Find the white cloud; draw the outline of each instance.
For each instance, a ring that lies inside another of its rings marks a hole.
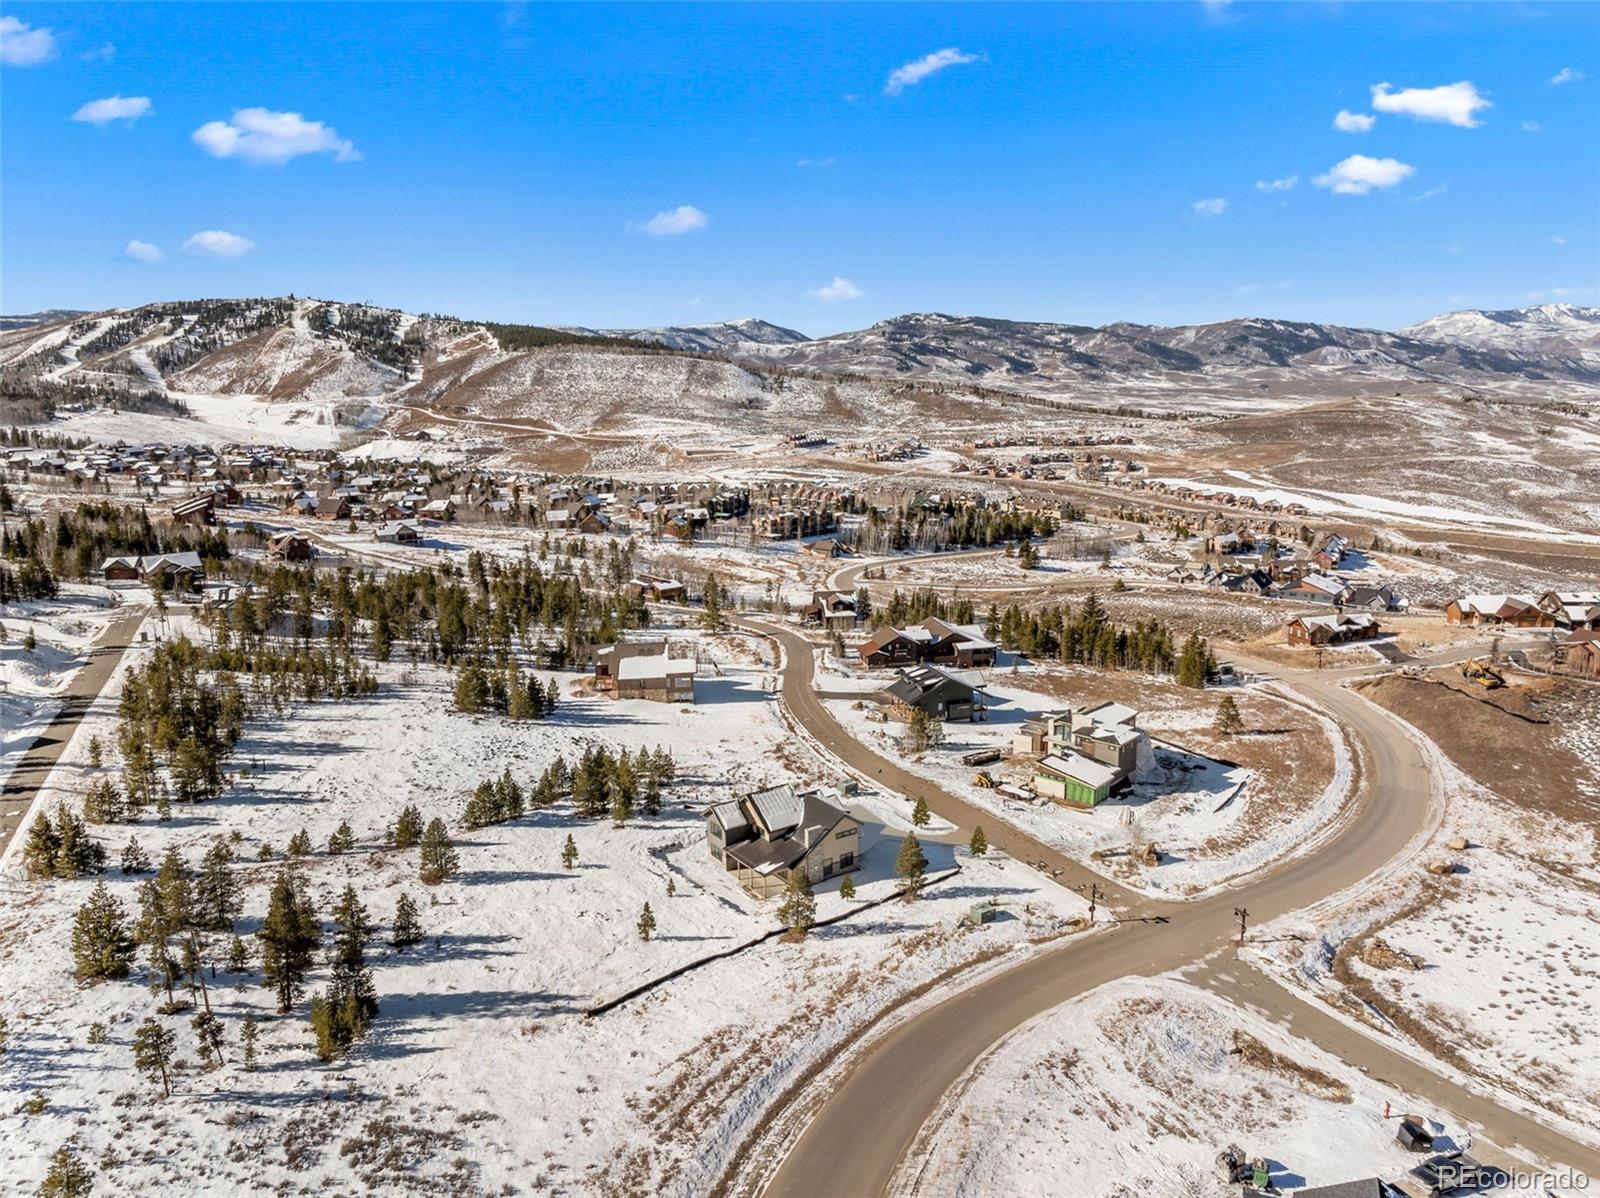
[[[1563,245],[1567,244],[1567,237],[1559,235],[1554,235],[1552,238],[1552,242],[1557,245]]]
[[[1473,117],[1477,111],[1492,106],[1491,102],[1480,95],[1472,82],[1463,81],[1432,88],[1408,88],[1394,93],[1389,82],[1372,86],[1372,107],[1379,111],[1406,115],[1418,120],[1448,123],[1459,127],[1470,128],[1482,124]]]
[[[83,62],[110,62],[115,59],[117,52],[115,45],[107,42],[95,49],[83,52],[79,57]]]
[[[1446,181],[1432,188],[1428,189],[1413,197],[1413,202],[1423,202],[1447,193],[1450,188],[1450,180]]]
[[[1324,174],[1313,178],[1314,184],[1342,195],[1364,195],[1375,189],[1392,187],[1414,174],[1415,168],[1392,158],[1374,158],[1357,154],[1343,159]]]
[[[273,111],[259,107],[236,110],[230,122],[212,121],[195,130],[191,139],[209,154],[219,158],[236,158],[255,164],[281,164],[301,155],[328,153],[337,161],[357,160],[360,156],[351,142],[338,137],[336,130],[320,121],[308,121],[298,113]]]
[[[35,28],[15,17],[4,16],[0,18],[0,63],[10,66],[26,67],[39,65],[57,57],[57,48],[53,32],[48,28]]]
[[[1374,126],[1377,118],[1369,114],[1357,113],[1346,110],[1340,110],[1336,115],[1333,121],[1333,125],[1336,130],[1349,133],[1362,133],[1369,132]]]
[[[183,246],[184,251],[193,255],[222,258],[235,258],[243,256],[256,248],[255,243],[237,234],[219,230],[210,230],[197,233],[186,240]]]
[[[1569,83],[1582,81],[1586,78],[1585,74],[1570,67],[1563,67],[1556,75],[1552,76],[1549,82],[1554,85],[1563,85]]]
[[[709,224],[709,217],[705,212],[691,205],[681,205],[677,208],[661,211],[645,222],[628,222],[625,229],[630,232],[639,232],[658,237],[677,236],[701,230]]]
[[[134,261],[146,264],[151,264],[161,261],[164,256],[161,250],[157,246],[134,238],[128,242],[123,251],[124,255]]]
[[[850,280],[841,276],[835,276],[831,283],[808,293],[811,298],[823,302],[833,302],[853,300],[863,297],[864,292]]]
[[[837,162],[836,158],[832,157],[818,159],[801,159],[796,161],[795,166],[800,169],[821,168],[832,166]]]
[[[1256,181],[1255,186],[1257,190],[1269,192],[1293,190],[1299,182],[1299,174],[1292,174],[1288,176],[1276,179],[1261,179]]]
[[[1543,131],[1543,127],[1536,121],[1530,120],[1525,120],[1521,122],[1521,128],[1524,132],[1531,133],[1538,133]]]
[[[966,53],[956,48],[945,48],[929,54],[921,58],[905,64],[891,72],[883,89],[883,94],[896,97],[908,87],[916,85],[932,75],[953,66],[972,63],[979,60],[979,56]]]
[[[1228,202],[1225,198],[1218,197],[1198,200],[1191,205],[1193,211],[1200,216],[1209,217],[1219,217],[1225,212],[1228,206]]]
[[[102,128],[117,120],[132,122],[151,113],[151,100],[147,97],[126,97],[116,95],[110,97],[89,102],[81,106],[70,118],[75,121],[90,123]]]

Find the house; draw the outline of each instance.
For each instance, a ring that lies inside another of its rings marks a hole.
[[[1349,549],[1349,545],[1345,538],[1336,534],[1330,534],[1309,555],[1310,559],[1320,570],[1327,571],[1337,569]]]
[[[753,896],[762,900],[783,892],[788,871],[799,869],[813,884],[860,869],[860,823],[846,811],[811,792],[796,794],[790,785],[780,785],[713,806],[705,813],[709,853]]]
[[[1033,782],[1035,794],[1061,803],[1092,808],[1107,798],[1116,776],[1115,768],[1078,754],[1060,755],[1052,754],[1045,757],[1037,764]]]
[[[1403,604],[1387,584],[1376,587],[1364,586],[1352,586],[1344,601],[1344,607],[1360,607],[1375,611],[1397,610]]]
[[[623,658],[616,666],[614,698],[637,698],[665,702],[695,703],[694,677],[697,663],[691,658],[671,658],[664,645],[660,654],[649,656],[640,655]]]
[[[830,631],[844,632],[854,629],[857,619],[857,606],[855,597],[850,594],[828,590],[813,590],[810,602],[801,608],[801,618],[804,623],[818,625]]]
[[[316,502],[313,514],[320,520],[348,520],[351,512],[351,504],[348,496],[338,495],[330,495],[320,499]]]
[[[281,510],[287,515],[308,515],[313,514],[317,511],[318,502],[315,497],[304,491],[299,491],[286,502]]]
[[[266,548],[266,553],[269,560],[278,561],[312,561],[316,555],[316,550],[308,538],[298,533],[287,531],[269,537]]]
[[[101,573],[106,581],[136,581],[140,578],[139,557],[135,556],[124,556],[108,557],[102,564]]]
[[[908,720],[918,709],[931,718],[949,721],[980,721],[985,718],[987,697],[982,676],[974,671],[953,671],[926,664],[909,666],[888,689],[891,710],[897,719]]]
[[[964,669],[993,667],[998,647],[985,637],[981,628],[975,625],[952,625],[933,616],[919,624],[904,629],[880,628],[860,646],[859,655],[863,664],[871,668],[919,662],[930,662]]]
[[[418,525],[410,521],[394,521],[380,526],[374,533],[375,539],[381,542],[397,544],[416,544],[420,539],[421,533]]]
[[[1544,594],[1538,601],[1538,607],[1552,616],[1556,627],[1580,630],[1600,628],[1600,591],[1580,592],[1552,592]]]
[[[1282,598],[1335,605],[1342,604],[1348,596],[1351,589],[1348,584],[1337,578],[1323,574],[1312,573],[1281,589],[1280,594]]]
[[[1321,646],[1370,639],[1380,635],[1381,629],[1375,617],[1364,612],[1357,614],[1339,614],[1319,616],[1298,616],[1288,621],[1286,628],[1286,639],[1290,645]]]
[[[1565,672],[1583,677],[1600,678],[1600,629],[1585,629],[1575,631],[1554,647],[1553,658],[1554,664]]]
[[[821,540],[803,543],[800,547],[802,552],[813,557],[828,559],[852,555],[852,550],[835,538],[826,538]]]
[[[138,559],[139,579],[154,587],[163,587],[169,591],[183,593],[196,591],[204,577],[204,570],[198,553],[193,551],[174,553],[146,555]]]
[[[591,655],[594,668],[595,689],[603,692],[615,690],[618,667],[622,661],[635,656],[659,656],[666,651],[667,646],[664,640],[657,639],[646,641],[621,641],[593,649]]]
[[[1557,622],[1554,614],[1541,608],[1537,599],[1531,595],[1491,594],[1473,594],[1452,599],[1445,607],[1445,620],[1452,624],[1476,626],[1552,627]]]
[[[875,631],[859,647],[858,656],[862,664],[870,668],[878,668],[915,663],[920,659],[920,641],[913,639],[901,630],[886,626]]]
[[[422,505],[419,514],[424,517],[445,522],[453,520],[457,513],[457,504],[450,498],[433,499]]]
[[[682,602],[686,596],[686,588],[682,582],[670,579],[646,578],[634,578],[629,581],[628,590],[634,597],[662,602]]]
[[[213,524],[215,520],[215,509],[217,498],[215,492],[207,492],[187,498],[176,503],[171,508],[172,519],[177,523],[200,524]]]

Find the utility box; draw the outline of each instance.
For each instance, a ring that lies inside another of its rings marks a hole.
[[[997,909],[995,902],[985,900],[975,903],[970,906],[964,918],[968,924],[975,926],[991,923],[996,919]]]

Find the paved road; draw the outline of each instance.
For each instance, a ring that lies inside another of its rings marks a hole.
[[[134,640],[146,613],[143,607],[126,612],[114,619],[92,646],[86,663],[76,672],[64,692],[62,705],[54,720],[35,740],[22,759],[6,778],[0,810],[0,851],[2,855],[84,716],[105,685],[127,648]]]
[[[1249,883],[1223,895],[1186,903],[1161,902],[1128,893],[1068,861],[1059,880],[1074,885],[1095,877],[1121,907],[1124,920],[1111,930],[1074,940],[964,990],[895,1029],[852,1063],[762,1191],[772,1198],[814,1198],[823,1177],[828,1193],[863,1196],[884,1194],[906,1152],[949,1088],[976,1059],[1020,1023],[1117,977],[1158,974],[1197,962],[1229,944],[1237,928],[1234,907],[1248,907],[1252,924],[1272,919],[1354,886],[1384,866],[1438,815],[1425,760],[1386,713],[1323,676],[1274,666],[1271,673],[1331,711],[1365,748],[1366,780],[1341,828],[1317,851],[1255,876]],[[1481,1097],[1340,1022],[1230,959],[1226,976],[1208,967],[1209,985],[1247,989],[1251,1004],[1291,1024],[1350,1063],[1397,1088],[1474,1122],[1489,1139],[1600,1175],[1600,1153]],[[969,827],[978,814],[967,803],[873,753],[838,727],[812,693],[813,647],[788,629],[760,625],[784,645],[783,698],[798,721],[826,748],[885,785],[922,796],[940,816]],[[997,827],[989,842],[1022,859],[1060,860],[1062,855],[1009,828]]]

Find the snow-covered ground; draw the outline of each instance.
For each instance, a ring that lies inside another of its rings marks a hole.
[[[69,1141],[115,1185],[239,1193],[326,1185],[468,1193],[550,1189],[572,1193],[704,1194],[768,1102],[846,1034],[954,969],[1036,951],[1035,940],[1064,932],[1084,903],[1019,863],[927,844],[933,873],[962,868],[918,901],[873,907],[798,944],[774,940],[688,974],[611,1013],[586,1019],[584,1009],[675,968],[739,945],[776,926],[774,904],[751,901],[707,855],[699,809],[706,803],[776,779],[831,781],[833,766],[793,739],[779,716],[758,642],[718,637],[694,707],[573,695],[573,676],[559,675],[567,696],[553,720],[521,725],[449,711],[450,675],[399,661],[380,667],[381,691],[370,698],[299,706],[250,726],[228,767],[239,776],[229,793],[161,822],[97,829],[115,860],[130,835],[155,859],[172,846],[192,863],[220,837],[233,839],[246,901],[240,931],[250,940],[290,835],[305,828],[317,851],[299,863],[322,912],[347,882],[355,884],[379,929],[373,952],[381,1012],[371,1035],[343,1062],[316,1063],[303,1003],[281,1019],[258,974],[216,973],[210,1000],[228,1028],[230,1064],[204,1072],[185,1016],[167,1018],[184,1062],[166,1101],[131,1069],[131,1031],[156,1009],[140,967],[129,980],[84,988],[71,981],[70,919],[94,880],[29,882],[15,854],[0,869],[0,1008],[11,1028],[1,1085],[8,1109],[38,1090],[50,1104],[42,1115],[9,1115],[0,1139],[0,1165],[17,1185],[35,1185],[56,1146]],[[583,742],[672,749],[679,774],[660,817],[641,816],[624,828],[577,818],[565,804],[475,832],[460,831],[460,810],[476,783],[508,767],[525,786],[559,751],[572,760]],[[819,918],[862,907],[891,890],[904,802],[866,794],[850,801],[865,823],[857,897],[847,904],[834,883],[818,888]],[[410,802],[451,825],[462,863],[459,877],[431,890],[417,881],[415,853],[383,851],[380,831]],[[71,741],[43,799],[77,804],[90,781],[88,738],[111,742],[123,676],[149,649],[136,645]],[[387,947],[388,927],[402,892],[421,903],[426,943],[402,954]],[[247,1013],[262,1021],[262,1062],[248,1071],[238,1061],[238,1027]],[[1006,915],[984,928],[961,928],[960,917],[977,898],[998,898]],[[349,820],[359,845],[345,856],[325,853],[328,834]],[[113,871],[103,879],[132,912],[139,880]],[[634,927],[646,900],[657,916],[656,939],[642,944]],[[569,833],[580,849],[577,869],[564,870],[559,851]],[[92,1024],[106,1026],[105,1044],[87,1042]]]
[[[1473,1075],[1500,1092],[1508,1103],[1530,1109],[1576,1138],[1600,1143],[1600,1064],[1594,1055],[1595,1011],[1600,1004],[1600,948],[1593,931],[1600,922],[1596,828],[1507,803],[1478,785],[1446,759],[1432,763],[1447,795],[1447,821],[1400,873],[1348,895],[1267,924],[1247,953],[1279,982],[1327,1001],[1331,1011],[1393,1039],[1398,1047],[1448,1073]],[[1458,871],[1441,879],[1423,872],[1425,862],[1455,862]],[[1458,836],[1471,845],[1465,851],[1449,847]]]
[[[0,783],[9,773],[38,735],[47,727],[60,707],[59,693],[67,686],[73,673],[84,663],[89,648],[114,617],[111,593],[102,587],[66,584],[56,599],[19,602],[0,606],[0,624],[6,632],[0,643]],[[34,648],[26,648],[30,633],[34,639]]]
[[[894,1194],[961,1198],[995,1195],[1119,1198],[1142,1193],[1172,1198],[1208,1198],[1226,1192],[1215,1171],[1215,1155],[1230,1143],[1267,1162],[1273,1183],[1283,1188],[1403,1175],[1418,1159],[1394,1143],[1395,1123],[1383,1111],[1428,1110],[1262,1017],[1172,977],[1116,981],[1042,1015],[1018,1029],[977,1062],[950,1094],[899,1175]],[[1433,1123],[1436,1135],[1465,1147],[1469,1136],[1454,1123]]]

